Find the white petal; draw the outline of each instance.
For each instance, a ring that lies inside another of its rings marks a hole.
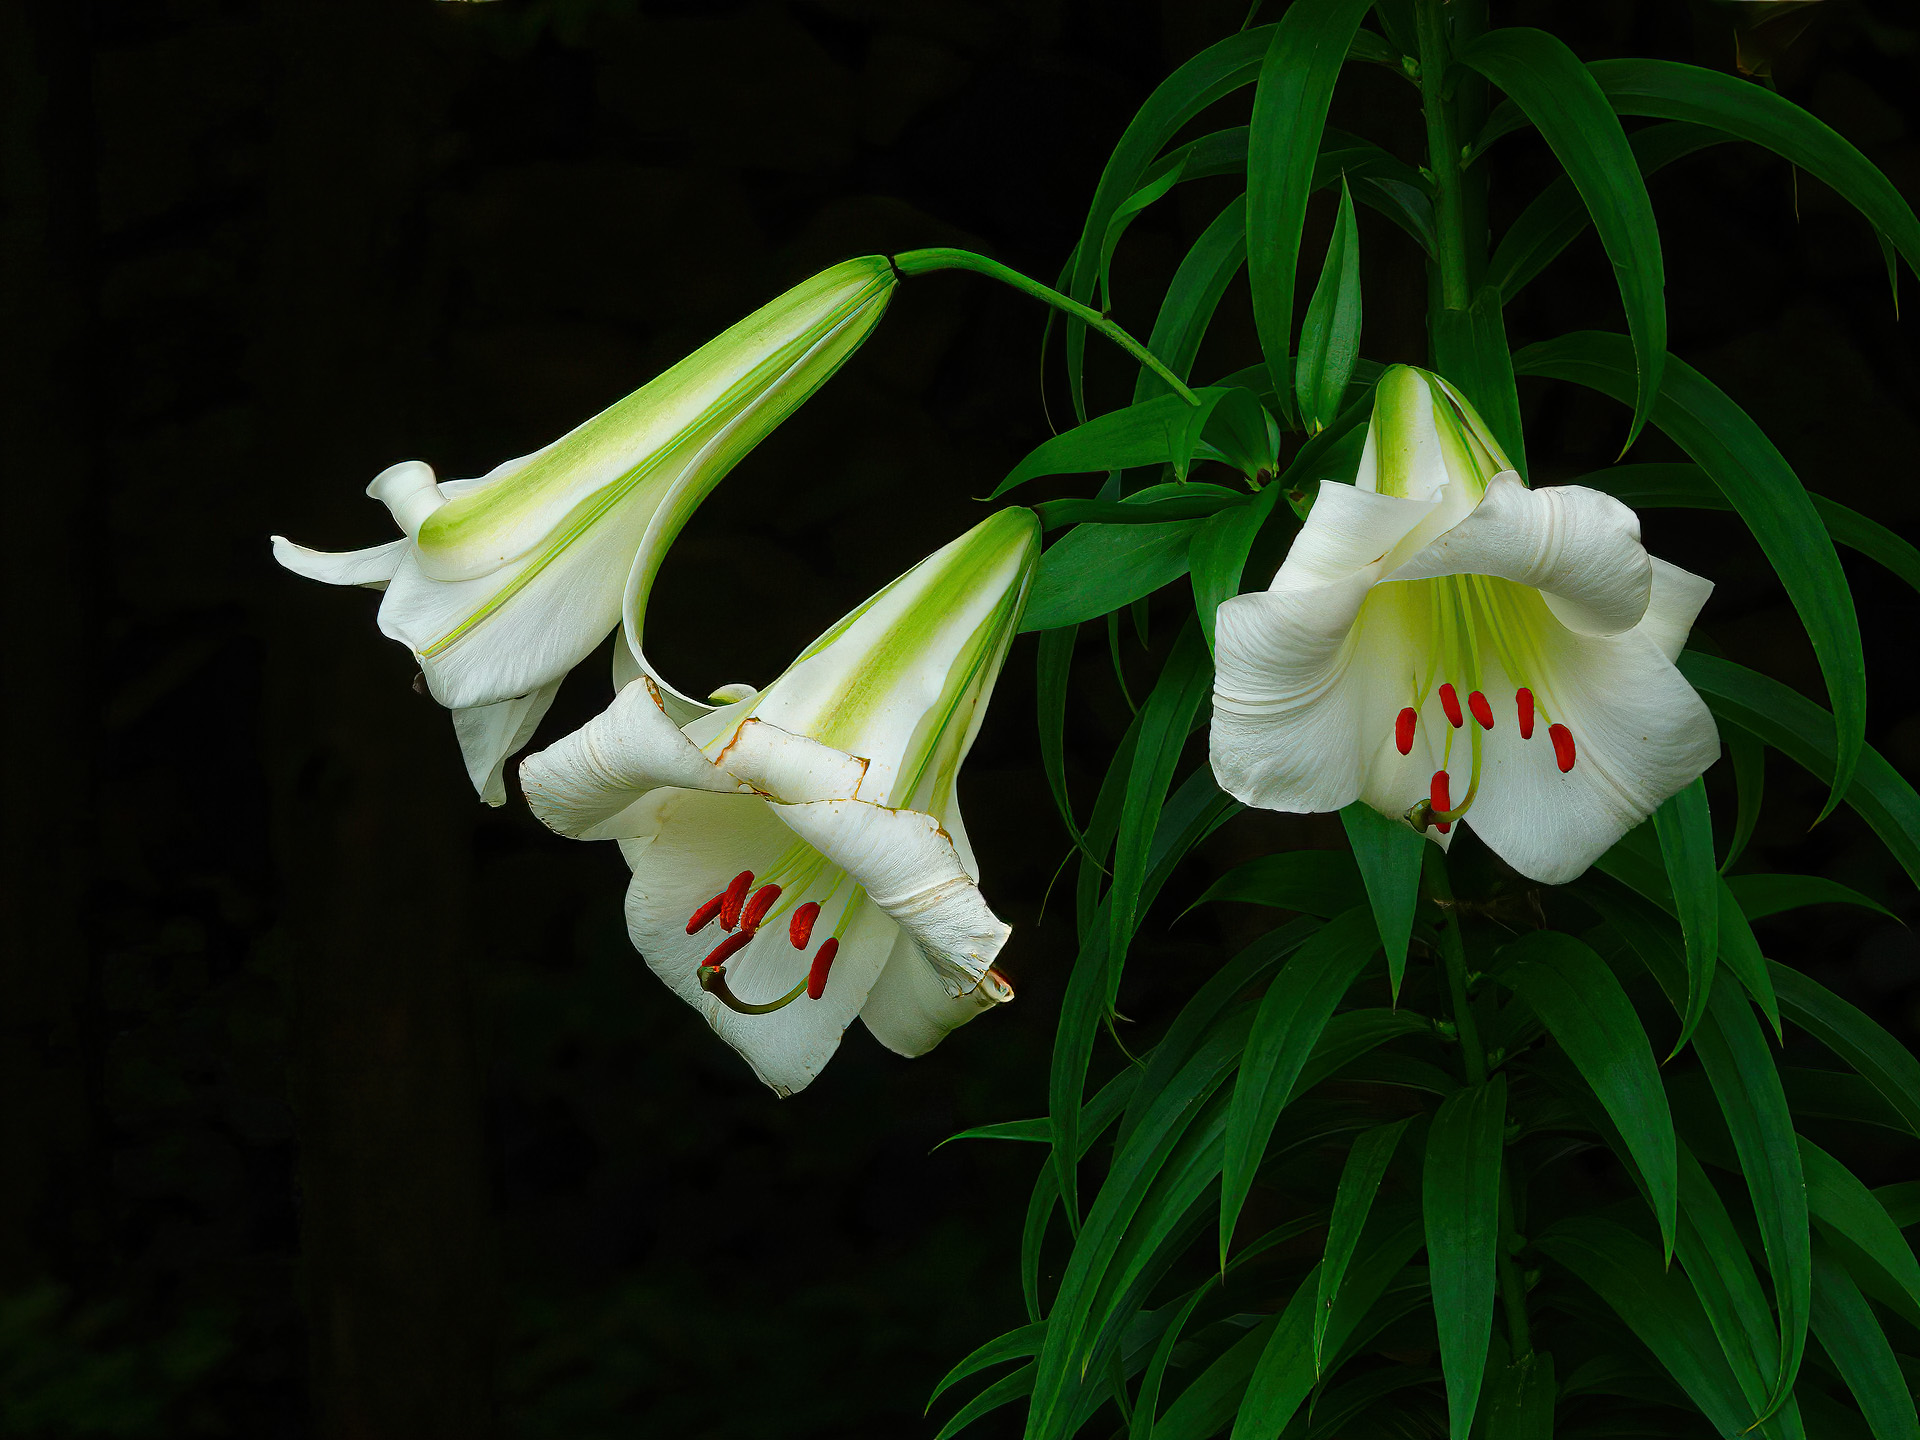
[[[950,996],[912,938],[903,932],[860,1013],[861,1019],[880,1042],[893,1052],[912,1058],[926,1053],[957,1027],[1013,998],[1013,990],[996,971],[989,971],[974,989],[958,997]]]
[[[1530,491],[1509,471],[1492,480],[1483,499],[1472,513],[1388,573],[1386,580],[1403,581],[1466,573],[1499,576],[1545,592],[1553,612],[1566,627],[1588,635],[1616,635],[1638,624],[1647,608],[1652,582],[1651,563],[1641,543],[1637,515],[1617,499],[1586,487],[1560,486]]]
[[[520,780],[533,814],[558,833],[576,838],[610,838],[629,831],[610,831],[605,826],[649,791],[663,786],[732,793],[745,787],[710,762],[664,712],[650,682],[644,679],[623,689],[605,711],[584,726],[521,763]]]
[[[749,1062],[762,1080],[784,1096],[801,1090],[829,1061],[894,949],[898,927],[859,894],[852,881],[796,839],[759,798],[660,789],[639,802],[641,838],[621,843],[633,873],[625,909],[630,938],[653,971]],[[725,936],[715,924],[690,937],[685,928],[690,915],[724,888],[741,870],[753,871],[757,883],[783,883],[778,903],[749,944],[725,962],[729,991],[747,1004],[780,999],[806,978],[814,955],[825,939],[838,934],[840,945],[821,999],[801,998],[773,1013],[740,1016],[698,985],[699,964]],[[809,899],[822,906],[806,950],[792,946],[788,926],[794,909]]]
[[[386,505],[399,527],[411,539],[417,536],[424,520],[448,501],[436,483],[434,470],[424,462],[410,459],[393,465],[379,473],[369,485],[366,493]]]
[[[829,800],[797,805],[774,805],[774,813],[801,837],[864,888],[871,901],[914,937],[949,995],[958,996],[975,987],[1005,943],[1011,929],[996,917],[963,867],[951,841],[931,815],[851,800]]]
[[[453,711],[453,721],[468,775],[485,804],[497,807],[505,802],[504,761],[526,744],[553,702],[561,682],[557,680],[528,695],[490,705]]]
[[[1703,772],[1719,755],[1718,733],[1708,708],[1649,635],[1636,632],[1613,636],[1588,636],[1569,631],[1541,612],[1533,646],[1533,671],[1526,677],[1541,707],[1532,739],[1521,741],[1516,718],[1503,708],[1484,738],[1479,794],[1463,821],[1510,864],[1538,882],[1554,884],[1573,879],[1667,798]],[[1576,761],[1570,773],[1559,772],[1549,734],[1549,721],[1567,724],[1576,746]],[[1488,677],[1488,693],[1512,694],[1512,683],[1495,661]],[[1463,794],[1467,766],[1463,757],[1455,765],[1455,803]]]
[[[1713,583],[1656,557],[1650,557],[1653,569],[1652,589],[1647,611],[1637,630],[1656,644],[1670,661],[1676,659],[1684,647],[1694,622],[1713,590]]]
[[[1381,560],[1408,534],[1435,513],[1434,501],[1401,499],[1334,482],[1320,486],[1313,507],[1269,588],[1308,588],[1342,581]]]
[[[867,761],[802,736],[798,736],[751,716],[740,724],[732,738],[716,757],[714,762],[741,781],[786,803],[854,798],[867,771]]]
[[[280,536],[272,536],[273,558],[284,567],[300,575],[330,584],[359,586],[377,590],[385,590],[411,546],[411,541],[404,537],[384,544],[351,552],[323,552],[302,547]]]

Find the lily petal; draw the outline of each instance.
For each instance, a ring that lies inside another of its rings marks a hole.
[[[557,833],[576,839],[613,838],[604,827],[648,792],[661,787],[740,794],[748,789],[713,763],[666,716],[654,685],[644,678],[625,687],[599,716],[527,760],[520,767],[521,784],[533,814]]]
[[[1510,471],[1494,476],[1477,508],[1383,578],[1393,582],[1460,574],[1499,576],[1542,591],[1554,615],[1567,627],[1587,635],[1617,635],[1637,625],[1647,610],[1653,575],[1635,512],[1611,496],[1579,485],[1530,490]]]
[[[869,762],[756,718],[744,720],[715,761],[720,767],[766,794],[788,803],[853,798],[866,774]]]
[[[348,552],[325,552],[309,549],[276,535],[271,537],[274,558],[281,565],[297,574],[331,584],[386,590],[412,543],[405,537],[369,548]]]
[[[1713,582],[1653,556],[1652,589],[1646,614],[1637,630],[1658,646],[1669,661],[1675,661],[1684,648],[1694,622],[1713,590]]]
[[[975,988],[957,997],[950,996],[932,968],[927,965],[914,938],[903,932],[860,1012],[863,1023],[886,1048],[911,1059],[931,1051],[951,1031],[1014,997],[1012,988],[996,972],[989,970]]]
[[[549,709],[562,681],[557,680],[528,695],[486,706],[453,711],[453,723],[469,777],[485,804],[497,807],[505,804],[504,767],[506,759],[526,745]]]
[[[829,800],[797,805],[775,805],[773,810],[793,831],[862,886],[873,903],[914,937],[948,994],[956,997],[975,988],[1012,932],[988,907],[974,879],[965,870],[950,839],[931,815],[851,800]]]

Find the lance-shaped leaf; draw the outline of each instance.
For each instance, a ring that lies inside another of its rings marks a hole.
[[[1663,270],[1658,229],[1641,171],[1619,122],[1594,79],[1565,43],[1544,31],[1520,26],[1494,30],[1467,45],[1457,58],[1504,90],[1535,124],[1580,193],[1615,270],[1633,347],[1637,376],[1629,447],[1652,415],[1666,357],[1666,319]]]
[[[1217,307],[1227,288],[1244,263],[1246,254],[1245,194],[1232,199],[1192,244],[1165,290],[1147,348],[1183,380],[1187,378]],[[1134,403],[1169,393],[1164,380],[1143,365],[1135,382]]]
[[[1537,1352],[1502,1367],[1493,1377],[1487,1400],[1485,1440],[1552,1440],[1554,1412],[1557,1393],[1553,1356]]]
[[[1891,919],[1896,917],[1884,906],[1847,886],[1823,877],[1792,874],[1746,874],[1728,877],[1725,883],[1745,916],[1751,921],[1815,904],[1843,904],[1873,910]]]
[[[1363,801],[1357,801],[1341,810],[1343,825],[1374,914],[1388,966],[1391,992],[1397,1000],[1405,969],[1417,904],[1420,873],[1426,841],[1419,833],[1384,816]]]
[[[1813,1260],[1812,1324],[1815,1332],[1854,1397],[1876,1440],[1920,1440],[1920,1420],[1916,1416],[1913,1394],[1885,1332],[1860,1289],[1827,1247],[1815,1242]]]
[[[1681,1215],[1677,1249],[1682,1263],[1750,1410],[1758,1417],[1767,1409],[1768,1394],[1779,1365],[1779,1345],[1767,1299],[1728,1209],[1690,1149],[1680,1151]]]
[[[1735,777],[1737,810],[1735,827],[1720,867],[1724,876],[1744,853],[1757,826],[1764,798],[1765,776],[1765,746],[1750,732],[1736,726],[1729,726],[1722,732]],[[1750,919],[1754,912],[1747,910]]]
[[[1219,1250],[1224,1263],[1234,1229],[1279,1116],[1332,1013],[1380,943],[1370,910],[1358,905],[1329,923],[1295,954],[1269,987],[1254,1023],[1229,1112],[1222,1182]]]
[[[1424,1215],[1433,1302],[1448,1403],[1451,1440],[1466,1440],[1478,1406],[1492,1321],[1499,1228],[1500,1188],[1506,1107],[1506,1077],[1498,1075],[1448,1098],[1434,1117],[1428,1138],[1423,1185]]]
[[[1235,867],[1215,881],[1190,908],[1214,901],[1236,901],[1293,910],[1327,919],[1366,902],[1367,898],[1352,856],[1342,851],[1297,850],[1261,856]]]
[[[1540,1018],[1611,1117],[1640,1170],[1669,1256],[1672,1252],[1676,1210],[1676,1142],[1670,1109],[1651,1045],[1634,1008],[1610,968],[1592,949],[1569,936],[1542,930],[1502,949],[1502,976]]]
[[[1304,317],[1294,375],[1295,393],[1302,422],[1309,433],[1317,433],[1338,415],[1358,355],[1362,318],[1358,232],[1350,190],[1343,180],[1340,206],[1322,270]]]
[[[1221,603],[1239,592],[1250,547],[1284,491],[1279,484],[1270,484],[1248,503],[1210,517],[1194,533],[1189,543],[1188,557],[1196,611],[1211,653],[1214,645],[1216,613]]]
[[[1856,1247],[1900,1289],[1911,1304],[1920,1308],[1920,1262],[1881,1200],[1839,1161],[1802,1135],[1799,1145],[1807,1182],[1809,1209],[1820,1222]]]
[[[1652,818],[1674,905],[1687,944],[1688,994],[1681,1034],[1674,1047],[1674,1055],[1684,1048],[1705,1009],[1720,948],[1720,888],[1714,852],[1710,816],[1703,780],[1697,779],[1661,804]]]
[[[1312,1356],[1315,1377],[1325,1374],[1325,1346],[1327,1331],[1348,1270],[1380,1186],[1401,1137],[1413,1117],[1363,1132],[1350,1150],[1336,1190],[1317,1288],[1318,1294],[1312,1322]]]
[[[1059,629],[1107,614],[1176,580],[1188,570],[1188,544],[1202,521],[1192,519],[1143,525],[1081,524],[1043,553],[1021,624],[1022,633]]]
[[[1023,482],[1042,476],[1110,471],[1166,463],[1172,455],[1173,436],[1193,406],[1184,398],[1168,392],[1097,417],[1037,445],[995,488],[989,498],[998,498]]]
[[[1292,323],[1295,277],[1307,204],[1333,89],[1350,44],[1372,0],[1296,0],[1274,27],[1261,64],[1250,125],[1247,209],[1248,262],[1256,324],[1267,366],[1284,408],[1292,409],[1287,362],[1292,352]]]
[[[1692,367],[1674,357],[1667,366],[1653,414],[1655,424],[1686,451],[1724,493],[1753,534],[1791,598],[1814,647],[1840,725],[1835,783],[1823,816],[1843,798],[1864,744],[1866,682],[1858,624],[1851,593],[1832,543],[1806,491],[1782,455],[1740,407]],[[1581,332],[1526,348],[1515,357],[1516,372],[1571,380],[1625,401],[1633,385],[1628,346],[1621,336]]]
[[[1680,671],[1719,716],[1735,723],[1796,761],[1823,781],[1831,781],[1836,774],[1836,726],[1832,715],[1784,684],[1723,659],[1687,651],[1677,661]],[[1867,745],[1860,752],[1856,771],[1845,794],[1847,802],[1872,827],[1907,873],[1920,884],[1920,794],[1875,750]]]

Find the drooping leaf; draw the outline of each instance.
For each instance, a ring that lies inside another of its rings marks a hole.
[[[1876,1440],[1920,1440],[1920,1419],[1916,1419],[1915,1398],[1886,1334],[1862,1292],[1826,1246],[1815,1243],[1813,1258],[1812,1325],[1817,1335],[1867,1419]]]
[[[1804,1029],[1874,1085],[1900,1113],[1913,1134],[1920,1138],[1920,1063],[1907,1048],[1858,1009],[1796,970],[1769,962],[1784,1018]]]
[[[1317,1287],[1317,1297],[1312,1318],[1312,1356],[1314,1377],[1324,1374],[1326,1332],[1348,1268],[1387,1169],[1401,1137],[1411,1121],[1411,1117],[1366,1131],[1356,1140],[1347,1157],[1335,1195]]]
[[[1765,772],[1765,748],[1754,735],[1734,725],[1722,735],[1734,771],[1737,807],[1736,824],[1721,865],[1722,874],[1728,872],[1744,853],[1758,823],[1764,798]]]
[[[1079,627],[1067,626],[1043,632],[1036,648],[1036,684],[1039,744],[1044,772],[1060,819],[1077,847],[1085,849],[1086,843],[1074,817],[1065,771],[1064,748],[1065,709],[1073,651]]]
[[[1835,782],[1824,815],[1844,796],[1864,744],[1865,676],[1857,619],[1845,575],[1812,502],[1785,459],[1741,408],[1690,366],[1675,358],[1667,365],[1653,414],[1654,422],[1701,466],[1745,521],[1792,600],[1813,645],[1840,722]],[[1582,332],[1524,349],[1515,358],[1516,371],[1574,381],[1625,401],[1633,384],[1629,347],[1620,336]]]
[[[1843,904],[1875,911],[1890,918],[1896,918],[1887,908],[1849,887],[1824,877],[1783,873],[1779,874],[1747,874],[1727,877],[1725,884],[1749,920],[1760,919],[1795,909],[1818,904]]]
[[[1663,269],[1658,228],[1641,171],[1618,119],[1587,68],[1562,41],[1542,30],[1509,26],[1484,34],[1461,49],[1458,60],[1483,74],[1511,98],[1539,130],[1579,192],[1612,263],[1631,335],[1636,381],[1629,447],[1653,414],[1666,359],[1666,318]]]
[[[1194,483],[1178,487],[1185,493],[1165,494],[1147,501],[1136,495],[1122,501],[1074,498],[1043,502],[1033,507],[1040,517],[1044,529],[1050,530],[1069,524],[1094,523],[1112,525],[1156,524],[1180,520],[1205,519],[1225,509],[1245,504],[1249,498],[1217,486]],[[1160,491],[1167,487],[1151,487]]]
[[[1502,975],[1546,1026],[1612,1119],[1645,1181],[1667,1255],[1672,1253],[1677,1200],[1676,1142],[1670,1109],[1651,1045],[1630,1000],[1605,962],[1588,945],[1556,932],[1540,930],[1502,949]]]
[[[1147,348],[1183,380],[1187,379],[1219,302],[1246,259],[1245,195],[1231,200],[1191,246],[1165,290]],[[1135,386],[1135,403],[1169,393],[1164,380],[1142,365]]]
[[[1856,1247],[1898,1287],[1913,1306],[1920,1307],[1920,1261],[1881,1201],[1843,1164],[1802,1135],[1799,1146],[1807,1183],[1809,1209],[1818,1220]]]
[[[1014,1359],[1030,1359],[1037,1354],[1046,1328],[1044,1323],[1030,1323],[993,1339],[978,1347],[955,1366],[937,1383],[928,1400],[926,1409],[930,1410],[934,1402],[957,1382],[994,1365]]]
[[[1466,1440],[1478,1408],[1493,1314],[1506,1102],[1506,1077],[1497,1075],[1446,1100],[1433,1119],[1428,1139],[1423,1186],[1425,1227],[1435,1319],[1448,1400],[1449,1432],[1453,1440]]]
[[[1213,883],[1190,908],[1216,901],[1237,901],[1293,910],[1327,919],[1366,902],[1367,898],[1352,856],[1345,851],[1297,850],[1264,855],[1235,867]]]
[[[1035,1366],[1030,1363],[991,1385],[970,1400],[936,1433],[935,1440],[951,1440],[981,1417],[1030,1393],[1034,1382]]]
[[[1350,44],[1372,0],[1295,0],[1273,28],[1260,65],[1250,126],[1247,207],[1248,265],[1257,329],[1269,372],[1284,409],[1292,411],[1287,359],[1293,353],[1292,324],[1295,276],[1307,203],[1333,88]]]
[[[1195,529],[1204,522],[1192,519],[1143,525],[1081,524],[1043,553],[1021,621],[1021,634],[1063,628],[1115,611],[1181,577],[1188,569],[1188,546]]]
[[[1210,1277],[1187,1296],[1159,1340],[1143,1376],[1128,1429],[1129,1440],[1153,1440],[1160,1389],[1169,1363],[1193,1311],[1212,1289],[1216,1277]]]
[[[1685,1046],[1704,1012],[1720,950],[1719,915],[1719,883],[1708,804],[1702,779],[1698,778],[1662,803],[1651,816],[1675,907],[1687,943],[1688,997],[1681,1034],[1674,1047],[1675,1055]]]
[[[1194,407],[1183,397],[1167,392],[1091,419],[1041,443],[1015,466],[987,498],[997,498],[1028,480],[1051,475],[1105,472],[1166,463],[1171,459],[1174,435]]]
[[[1485,1440],[1553,1440],[1556,1391],[1553,1356],[1538,1352],[1505,1365],[1494,1375],[1487,1399]]]
[[[1422,835],[1381,815],[1363,801],[1357,801],[1341,810],[1342,823],[1371,904],[1387,961],[1391,992],[1397,999],[1405,969],[1418,899],[1419,880],[1425,841]]]
[[[1282,493],[1278,483],[1268,486],[1247,504],[1217,514],[1201,524],[1189,541],[1188,556],[1196,610],[1211,654],[1213,648],[1216,616],[1219,605],[1240,591],[1242,575],[1250,546]]]
[[[1350,190],[1343,180],[1340,205],[1323,267],[1302,323],[1299,352],[1294,369],[1295,393],[1302,422],[1309,433],[1316,433],[1338,415],[1358,355],[1362,318],[1358,232]]]
[[[1268,989],[1255,1020],[1228,1117],[1221,1199],[1220,1254],[1224,1264],[1233,1231],[1276,1123],[1331,1014],[1379,943],[1370,909],[1358,905],[1327,924],[1293,956]]]

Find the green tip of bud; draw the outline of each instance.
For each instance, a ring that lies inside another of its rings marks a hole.
[[[1404,364],[1387,369],[1376,384],[1374,407],[1356,485],[1390,495],[1425,500],[1443,484],[1462,483],[1477,497],[1496,474],[1513,469],[1485,422],[1457,388],[1434,373]]]

